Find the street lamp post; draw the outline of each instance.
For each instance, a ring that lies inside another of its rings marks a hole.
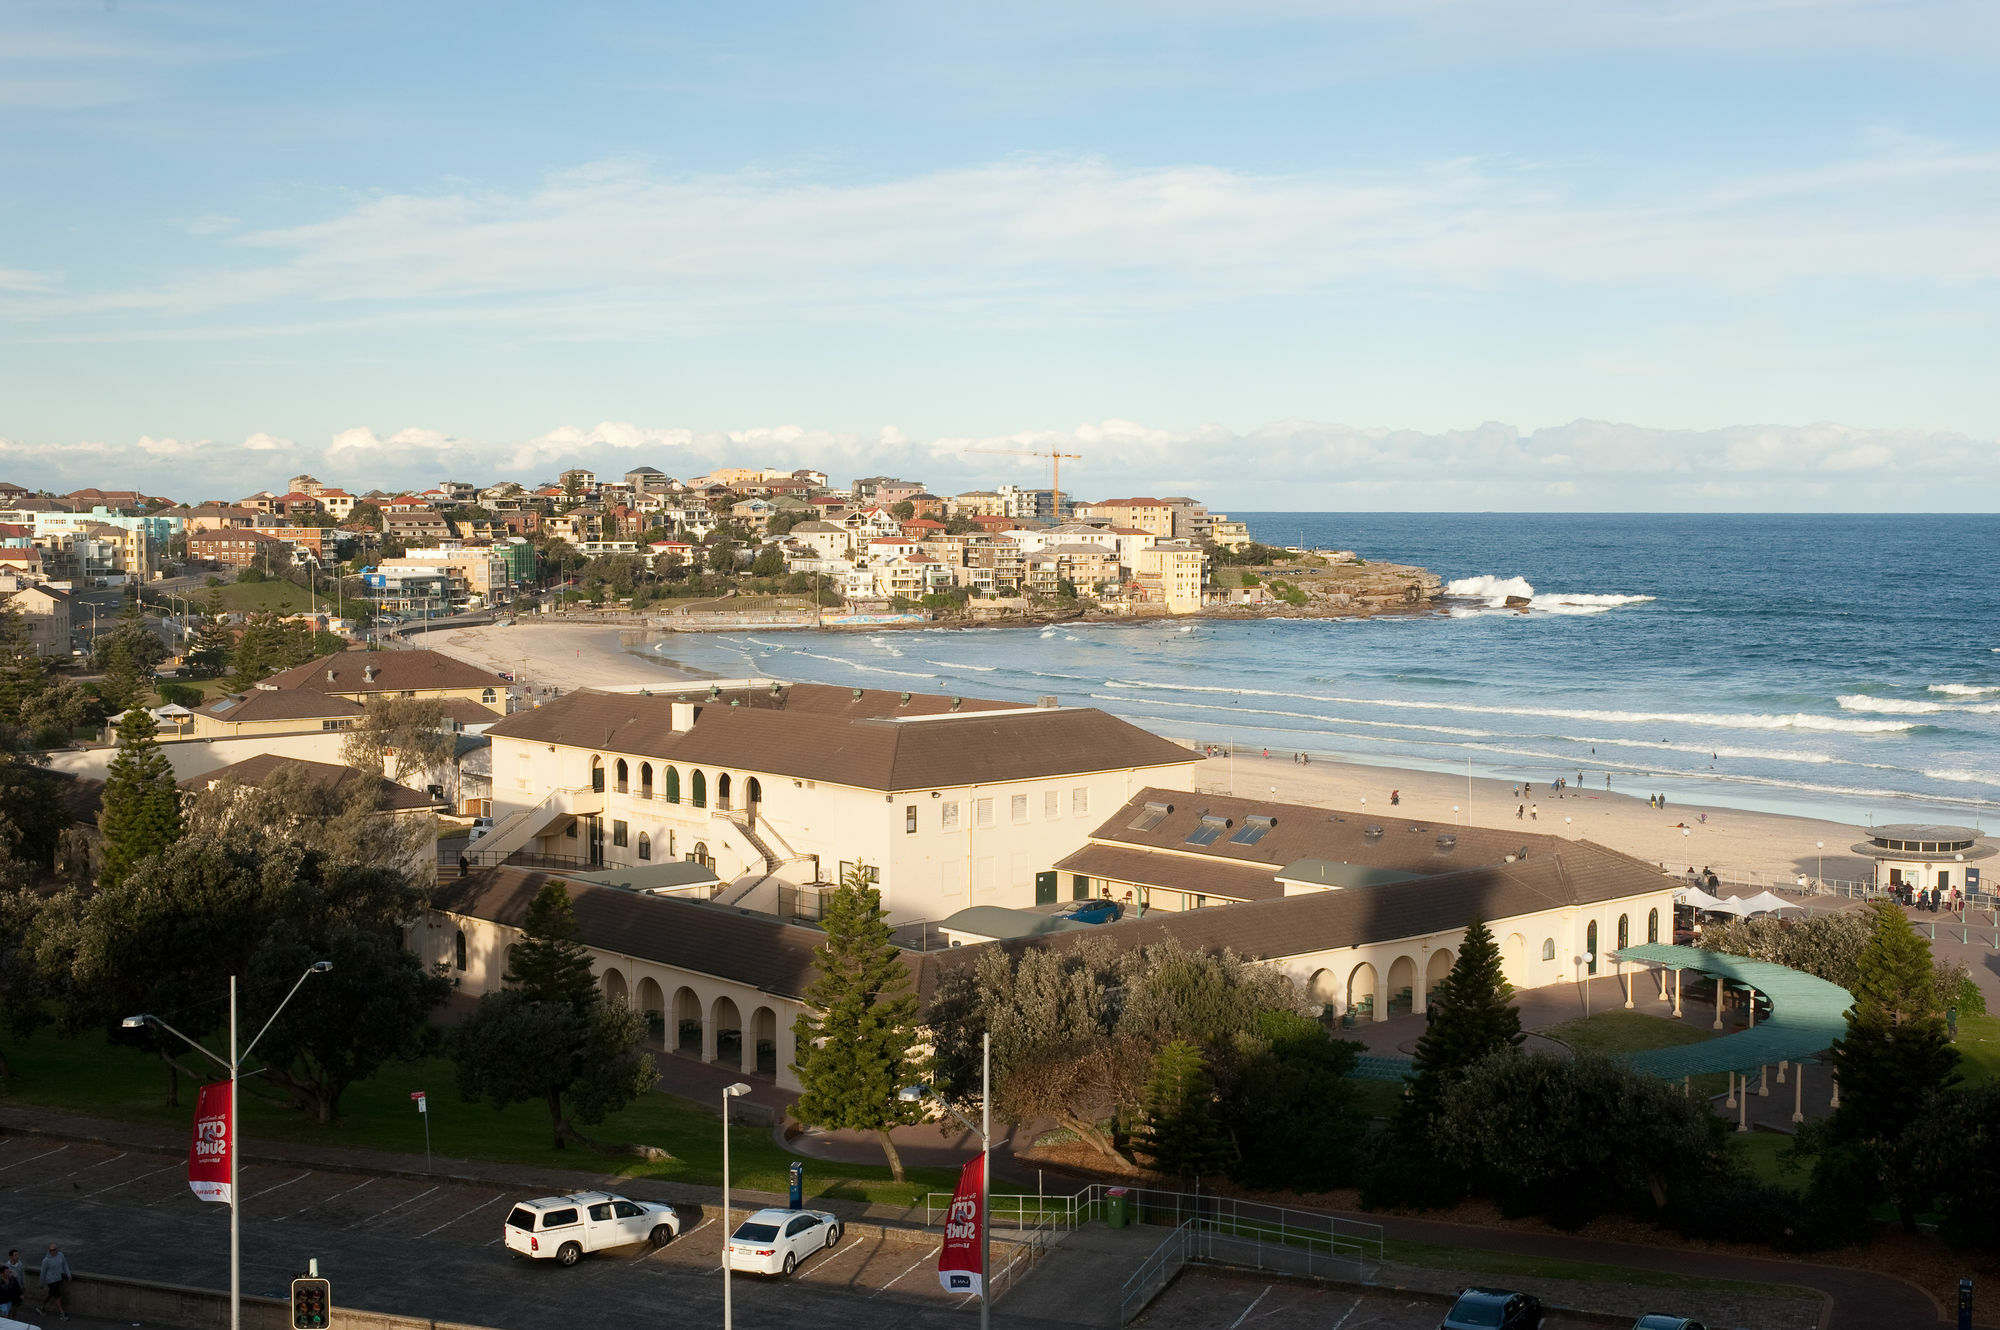
[[[722,1248],[723,1300],[723,1330],[732,1330],[730,1250],[731,1237],[729,1146],[729,1100],[750,1093],[752,1086],[739,1082],[725,1087],[722,1093]]]
[[[1824,870],[1824,840],[1817,840],[1816,846],[1818,861],[1818,871],[1815,884],[1817,890],[1823,890],[1824,884],[1823,874]]]
[[[165,1030],[228,1070],[230,1091],[229,1105],[230,1117],[228,1148],[230,1195],[230,1330],[241,1330],[240,1287],[241,1281],[239,1151],[242,1132],[239,1109],[239,1085],[241,1065],[310,975],[331,971],[331,961],[315,961],[305,970],[250,1043],[238,1050],[237,976],[229,977],[229,1055],[226,1060],[155,1015],[143,1014],[127,1017],[121,1023],[124,1028],[135,1029],[151,1024]]]
[[[991,1174],[990,1055],[990,1032],[982,1033],[981,1096],[981,1126],[976,1128],[950,1104],[940,1101],[941,1106],[967,1130],[975,1133],[981,1141],[980,1262],[980,1330],[989,1330],[992,1293],[990,1285]],[[922,1085],[900,1087],[897,1098],[904,1102],[918,1102],[931,1093],[930,1087]]]

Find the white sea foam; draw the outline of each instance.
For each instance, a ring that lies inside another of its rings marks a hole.
[[[2000,786],[2000,775],[1960,768],[1945,768],[1937,769],[1925,768],[1922,774],[1933,779]]]
[[[1462,615],[1509,608],[1506,604],[1509,597],[1525,600],[1530,611],[1547,614],[1600,614],[1616,607],[1652,601],[1653,596],[1586,593],[1539,593],[1522,577],[1497,578],[1491,574],[1453,580],[1445,586],[1446,599],[1479,602],[1476,606],[1456,606],[1450,612]]]
[[[1932,715],[1944,712],[1947,708],[1940,703],[1893,698],[1878,698],[1863,694],[1838,695],[1836,701],[1843,710],[1889,714]]]
[[[1813,715],[1808,713],[1778,714],[1722,714],[1687,712],[1640,712],[1605,710],[1490,706],[1404,699],[1369,699],[1211,686],[1107,680],[1107,687],[1260,695],[1339,704],[1444,711],[1480,715],[1512,715],[1600,722],[1614,724],[1681,724],[1708,727],[1762,730],[1791,729],[1864,734],[1896,733],[1915,728],[1918,722]]]
[[[943,669],[964,670],[980,672],[995,672],[999,666],[983,665],[976,665],[965,663],[927,659],[923,662]]]
[[[906,671],[865,664],[835,657],[800,650],[797,654],[813,659],[825,661],[859,671],[892,675],[903,677],[933,679],[939,676],[930,673]]]
[[[1926,691],[1947,695],[1963,697],[1981,696],[1994,693],[2000,693],[2000,685],[1972,685],[1952,683],[1930,685]]]

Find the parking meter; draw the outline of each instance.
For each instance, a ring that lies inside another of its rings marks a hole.
[[[795,1210],[802,1208],[803,1162],[794,1160],[789,1167],[789,1207]]]

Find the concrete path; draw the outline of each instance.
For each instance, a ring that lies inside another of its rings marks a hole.
[[[1117,1327],[1125,1281],[1173,1231],[1164,1227],[1140,1225],[1115,1230],[1101,1223],[1088,1223],[1065,1235],[1029,1274],[1002,1295],[995,1308],[1009,1316],[1092,1327]]]

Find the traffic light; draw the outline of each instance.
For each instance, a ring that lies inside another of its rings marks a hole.
[[[331,1324],[331,1299],[330,1282],[322,1278],[310,1277],[293,1279],[291,1286],[292,1326],[297,1330],[328,1330]]]

